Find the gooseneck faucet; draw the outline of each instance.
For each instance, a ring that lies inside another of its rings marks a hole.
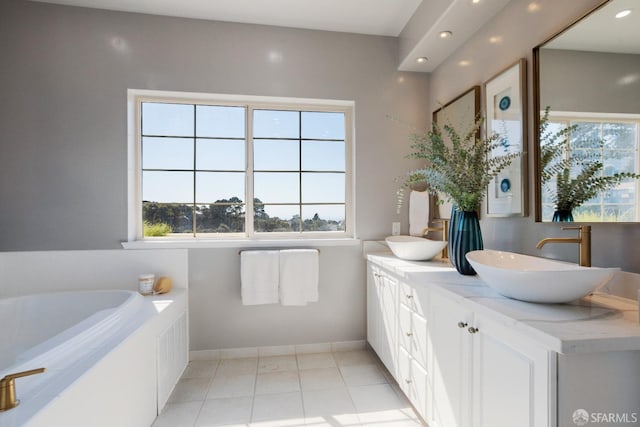
[[[537,245],[537,249],[541,249],[546,243],[577,243],[579,246],[579,266],[591,267],[591,225],[582,225],[580,226],[562,227],[562,230],[578,230],[578,238],[566,238],[554,237],[542,239]]]
[[[430,231],[442,231],[442,242],[447,241],[449,232],[449,219],[434,219],[433,222],[441,222],[443,226],[439,227],[425,227],[422,231],[422,237],[426,236]],[[442,256],[441,254],[442,259],[448,259],[448,249],[446,245],[442,250]]]

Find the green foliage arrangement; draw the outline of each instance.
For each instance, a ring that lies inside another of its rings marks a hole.
[[[549,107],[547,107],[540,122],[540,156],[541,184],[558,211],[571,211],[602,192],[615,187],[626,179],[639,179],[640,175],[628,172],[621,172],[608,176],[602,175],[603,163],[589,156],[565,155],[569,148],[569,140],[571,133],[576,130],[577,125],[570,126],[554,132],[549,130]],[[572,168],[582,170],[573,177],[571,172]],[[594,141],[598,149],[602,147],[604,141]],[[548,182],[554,178],[557,180],[555,188]]]
[[[143,224],[144,234],[145,237],[158,237],[165,236],[172,232],[171,225],[164,223],[151,223],[145,220]]]
[[[495,156],[491,155],[493,151],[501,146],[498,133],[484,139],[476,137],[484,121],[480,117],[466,133],[461,134],[449,124],[445,124],[441,130],[437,122],[433,124],[432,130],[423,135],[415,134],[411,136],[412,141],[410,158],[423,159],[427,160],[427,166],[421,169],[409,172],[409,176],[419,176],[424,178],[428,184],[428,189],[432,194],[443,193],[456,205],[459,210],[471,212],[479,209],[489,184],[500,172],[510,165],[515,158],[519,157],[520,153],[512,153]],[[448,137],[452,144],[446,144],[444,136]]]

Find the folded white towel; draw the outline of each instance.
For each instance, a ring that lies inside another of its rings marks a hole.
[[[280,301],[282,305],[305,305],[309,302],[316,302],[319,298],[318,292],[319,262],[317,249],[289,249],[280,251]]]
[[[429,219],[430,211],[429,213],[430,196],[429,192],[425,191],[421,192],[417,191],[411,191],[409,203],[409,234],[413,236],[422,236],[424,230],[429,224]]]
[[[244,305],[273,304],[278,303],[279,299],[279,251],[243,251],[241,254],[241,289],[242,301]]]

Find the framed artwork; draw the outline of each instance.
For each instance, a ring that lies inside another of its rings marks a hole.
[[[526,153],[527,141],[526,84],[526,59],[521,59],[484,83],[486,123],[486,137],[497,134],[499,145],[490,155],[497,155],[511,153],[520,153],[520,157],[516,159],[491,182],[487,189],[487,217],[526,216],[528,208],[527,185],[527,162]]]

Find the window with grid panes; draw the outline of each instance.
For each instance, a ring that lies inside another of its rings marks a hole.
[[[236,237],[285,236],[341,237],[351,236],[350,199],[351,105],[328,105],[325,101],[319,105],[288,103],[225,103],[149,98],[139,99],[140,202],[144,237]]]

